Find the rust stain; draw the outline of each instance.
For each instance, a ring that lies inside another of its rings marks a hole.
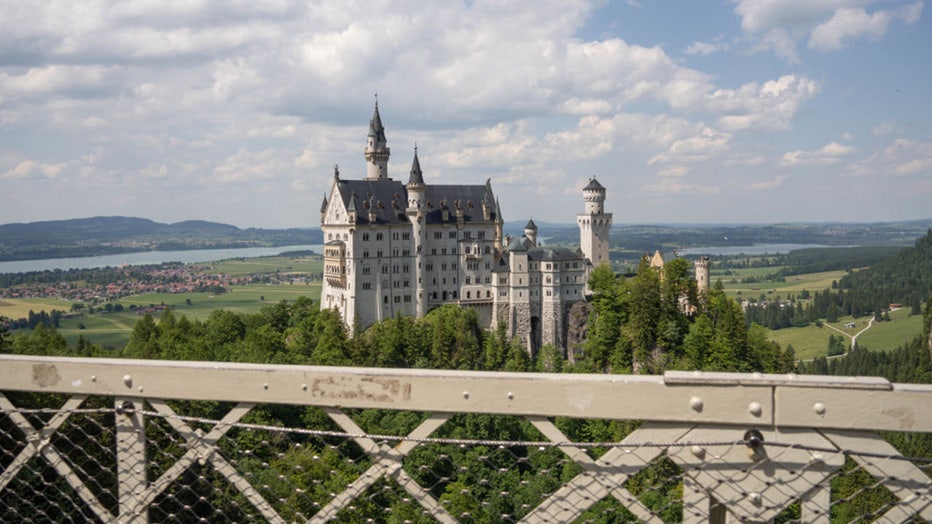
[[[61,378],[57,371],[57,367],[53,364],[34,364],[32,368],[32,379],[33,383],[40,387],[48,387],[56,385],[60,382]]]
[[[397,379],[379,378],[364,378],[360,379],[332,377],[312,381],[310,389],[313,398],[319,398],[343,400],[363,400],[382,403],[395,403],[409,400],[411,395],[411,384],[403,382]]]

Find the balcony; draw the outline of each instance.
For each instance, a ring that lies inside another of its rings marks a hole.
[[[9,356],[0,356],[0,521],[193,522],[244,521],[293,522],[724,522],[728,521],[895,522],[932,519],[932,460],[904,455],[890,442],[906,448],[932,431],[932,386],[895,384],[876,378],[670,372],[661,376],[498,373]]]

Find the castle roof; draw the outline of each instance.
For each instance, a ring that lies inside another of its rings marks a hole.
[[[375,138],[377,142],[387,142],[385,134],[385,130],[381,120],[378,108],[378,103],[376,100],[373,117],[370,121],[368,136]]]
[[[414,158],[413,158],[408,185],[417,184],[424,185],[424,181],[422,171],[420,165],[417,151],[417,147],[415,146]]]
[[[565,248],[536,248],[528,251],[528,259],[532,261],[580,261],[584,257],[575,251]]]
[[[407,206],[408,194],[405,185],[398,181],[384,179],[376,180],[353,180],[339,179],[337,183],[337,192],[346,209],[357,208],[356,224],[396,224],[409,223],[405,211]],[[425,185],[426,223],[457,222],[457,210],[462,211],[463,221],[467,223],[483,221],[481,202],[488,189],[486,185]],[[443,210],[448,211],[447,220],[443,216]],[[374,215],[374,220],[370,220],[370,215]]]
[[[593,190],[598,191],[604,191],[605,187],[598,182],[595,177],[591,177],[589,183],[584,187],[584,191],[589,191]]]
[[[531,229],[536,230],[538,229],[536,225],[531,218],[529,220],[526,226],[525,225],[525,229]]]
[[[515,237],[511,242],[505,249],[506,252],[527,252],[528,250],[525,242],[527,238],[522,236],[523,237]]]

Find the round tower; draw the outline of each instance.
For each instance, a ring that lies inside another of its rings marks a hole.
[[[606,196],[606,189],[593,176],[583,190],[583,196],[585,207],[585,212],[577,216],[577,222],[580,232],[580,249],[593,266],[609,262],[609,236],[612,223],[612,213],[604,213],[604,204]]]
[[[695,276],[697,283],[697,288],[700,293],[708,292],[710,287],[709,280],[709,268],[710,258],[707,254],[697,259],[695,263]]]
[[[377,99],[376,101],[374,113],[370,122],[370,126],[367,139],[367,146],[365,150],[365,157],[367,164],[367,179],[372,180],[387,179],[387,166],[390,155],[390,149],[387,145],[387,140],[384,127],[382,124],[379,112]]]
[[[425,218],[426,208],[424,204],[425,200],[426,188],[417,152],[416,145],[408,183],[406,184],[407,196],[407,205],[406,214],[412,226],[412,237],[414,244],[415,262],[412,266],[414,270],[414,282],[416,283],[415,310],[416,317],[421,318],[426,314],[426,301],[423,269],[425,262],[425,247],[426,235]]]

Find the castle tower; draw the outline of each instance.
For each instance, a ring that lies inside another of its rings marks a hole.
[[[710,290],[709,271],[710,258],[707,254],[697,259],[695,263],[695,276],[697,283],[697,288],[700,293],[706,293]]]
[[[585,206],[585,212],[576,216],[580,234],[580,248],[584,254],[594,266],[604,263],[609,263],[609,234],[612,222],[612,213],[604,213],[604,203],[606,196],[606,189],[593,176],[583,191]]]
[[[414,279],[416,286],[415,302],[416,306],[416,317],[421,318],[426,314],[426,296],[424,284],[425,276],[424,272],[426,231],[425,223],[426,209],[425,202],[426,188],[417,152],[416,145],[408,182],[406,186],[408,197],[406,214],[412,226],[412,239],[414,243],[415,262],[413,266],[415,274]]]
[[[530,242],[532,247],[537,247],[538,244],[536,236],[537,236],[538,229],[536,225],[531,218],[525,227],[524,232],[526,237]]]
[[[371,180],[388,179],[387,174],[388,172],[387,167],[390,154],[390,149],[387,145],[385,130],[380,117],[377,100],[376,100],[374,112],[370,124],[365,152],[365,157],[367,164],[367,179]]]

